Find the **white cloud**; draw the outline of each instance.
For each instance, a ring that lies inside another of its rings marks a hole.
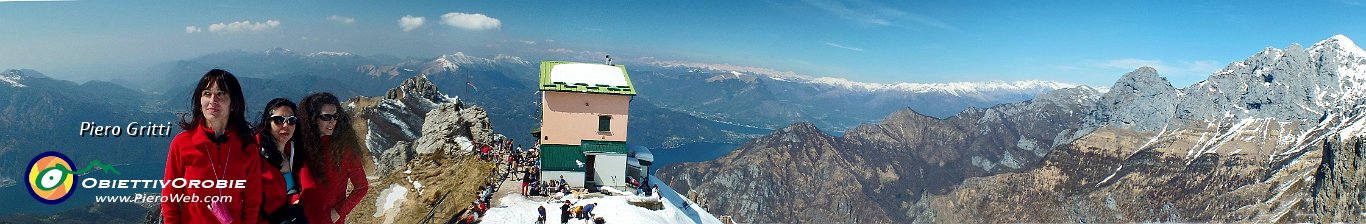
[[[195,33],[202,32],[202,29],[196,26],[189,26],[185,27],[185,32],[188,33]]]
[[[453,13],[447,13],[441,16],[442,20],[442,24],[444,24],[463,29],[475,31],[501,29],[501,21],[495,18],[489,17],[483,14],[472,14],[451,12]]]
[[[536,41],[526,40],[520,40],[521,43],[528,45],[534,45],[538,43]]]
[[[276,20],[269,20],[262,22],[253,22],[243,20],[245,21],[240,21],[228,23],[216,23],[208,26],[208,30],[215,33],[224,32],[257,32],[275,29],[279,27],[281,23]]]
[[[356,21],[355,19],[351,17],[346,17],[337,15],[333,15],[329,17],[328,16],[328,20],[344,24],[351,24],[355,22]]]
[[[399,18],[399,26],[406,32],[413,30],[422,26],[425,22],[425,17],[416,17],[409,15]]]
[[[828,46],[829,46],[842,49],[854,51],[862,52],[866,51],[864,49],[860,48],[846,46],[830,42],[825,42],[824,44]]]

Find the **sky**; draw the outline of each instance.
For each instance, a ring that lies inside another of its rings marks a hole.
[[[1121,75],[1140,66],[1152,66],[1179,88],[1199,81],[1231,62],[1240,61],[1268,47],[1283,48],[1295,43],[1308,46],[1337,34],[1366,40],[1366,1],[914,1],[814,0],[778,1],[406,1],[396,2],[326,1],[156,1],[0,1],[0,69],[31,68],[57,78],[73,80],[102,80],[133,76],[154,65],[230,50],[261,51],[278,47],[304,52],[337,51],[365,55],[384,54],[402,57],[430,57],[458,52],[484,57],[505,54],[532,60],[560,60],[553,52],[598,52],[618,58],[638,58],[767,68],[812,76],[838,77],[867,83],[1047,80],[1108,87]]]

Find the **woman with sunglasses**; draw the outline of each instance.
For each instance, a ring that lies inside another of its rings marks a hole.
[[[261,159],[257,153],[259,148],[254,140],[244,114],[246,110],[242,89],[236,77],[224,70],[213,69],[202,76],[191,95],[191,120],[181,119],[180,126],[183,131],[175,136],[171,143],[163,179],[169,184],[162,189],[162,196],[168,198],[161,203],[164,223],[243,223],[256,222],[261,204],[260,168]],[[173,185],[188,182],[229,183],[222,185],[214,184],[210,186],[182,184],[179,188]]]
[[[260,117],[255,130],[257,141],[261,147],[260,155],[263,160],[261,179],[263,187],[262,208],[258,223],[269,223],[273,224],[290,223],[308,223],[299,199],[302,192],[299,182],[300,176],[305,176],[300,171],[302,158],[295,151],[295,132],[299,122],[296,116],[297,106],[290,100],[283,98],[275,98],[268,102]]]
[[[304,173],[311,174],[301,180],[305,192],[310,192],[301,196],[307,218],[314,223],[344,223],[347,216],[368,192],[368,183],[361,161],[365,151],[351,126],[348,113],[341,107],[337,97],[329,93],[323,92],[309,95],[301,101],[301,112],[300,139],[301,147],[307,158]],[[347,196],[348,182],[353,189]]]

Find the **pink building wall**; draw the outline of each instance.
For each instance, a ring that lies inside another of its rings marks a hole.
[[[571,92],[545,91],[542,95],[542,113],[541,144],[580,145],[582,140],[613,141],[626,141],[627,137],[629,106],[631,96],[625,95],[603,94],[595,94]],[[610,132],[598,132],[599,115],[608,115],[612,117],[610,125]]]

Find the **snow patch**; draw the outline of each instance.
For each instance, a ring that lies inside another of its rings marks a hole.
[[[389,188],[382,191],[376,199],[376,211],[373,217],[384,217],[384,224],[393,223],[400,211],[400,207],[401,203],[407,200],[406,195],[409,189],[397,184],[392,184]]]
[[[630,86],[625,73],[624,69],[614,66],[599,64],[559,64],[551,68],[550,75],[551,82],[561,82],[572,85],[579,83],[587,84],[589,86],[601,85],[614,86]]]
[[[311,53],[306,56],[311,57],[317,57],[321,56],[334,57],[349,56],[353,55],[351,53],[343,52],[337,52],[321,51],[319,52]]]
[[[3,82],[8,84],[13,87],[25,87],[27,86],[19,82],[22,80],[22,77],[17,75],[0,75],[0,82]]]
[[[1105,183],[1117,175],[1119,171],[1123,168],[1123,167],[1122,163],[1118,168],[1116,168],[1114,172],[1110,175],[1105,178],[1096,184],[1097,188],[1098,187],[1102,184]]]
[[[1342,128],[1338,133],[1340,138],[1345,140],[1355,136],[1360,136],[1366,133],[1366,125],[1366,119],[1357,119],[1356,121],[1347,126]]]

